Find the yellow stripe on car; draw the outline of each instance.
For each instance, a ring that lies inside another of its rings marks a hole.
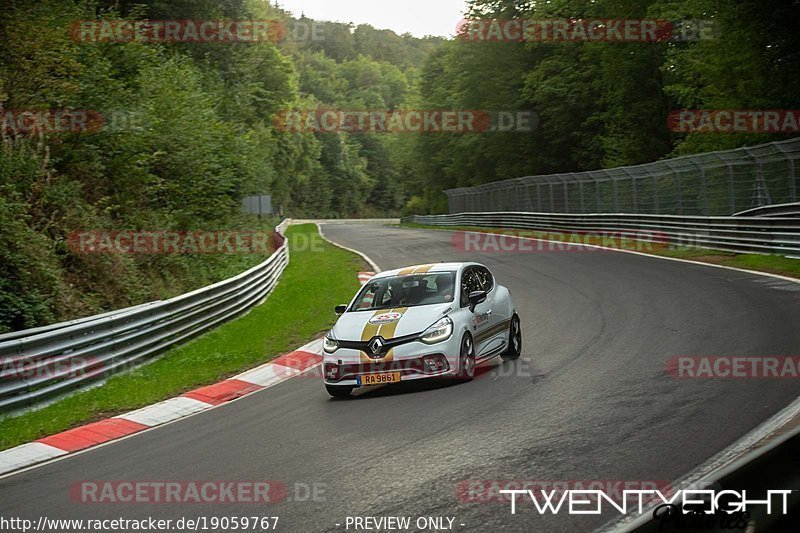
[[[405,268],[399,271],[398,274],[400,276],[425,273],[429,272],[436,264],[428,264],[426,265],[419,265]]]
[[[366,342],[379,335],[385,340],[390,340],[394,338],[397,327],[404,314],[408,311],[408,307],[401,307],[388,310],[377,310],[370,319],[371,320],[383,314],[392,313],[397,313],[401,315],[398,319],[390,323],[378,325],[367,322],[362,332],[361,341]],[[393,360],[393,349],[390,349],[384,358],[376,359],[370,358],[365,352],[360,351],[361,363],[375,363],[388,362]]]

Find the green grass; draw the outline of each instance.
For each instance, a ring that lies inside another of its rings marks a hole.
[[[360,257],[333,246],[320,238],[314,225],[290,226],[287,237],[291,246],[291,260],[278,285],[266,302],[243,317],[222,326],[186,344],[172,349],[150,364],[110,379],[102,386],[69,396],[43,409],[0,420],[0,449],[5,449],[77,426],[145,406],[220,380],[261,364],[290,351],[320,335],[335,322],[334,306],[349,300],[358,288],[357,271],[366,269]]]
[[[663,250],[659,255],[700,261],[758,271],[773,273],[795,278],[800,278],[800,259],[794,259],[778,255],[742,254],[693,248],[679,248],[672,250]]]
[[[628,239],[615,241],[615,246],[620,249],[636,251],[653,255],[685,259],[746,269],[777,274],[800,279],[800,259],[794,259],[778,255],[752,254],[743,254],[699,248],[670,248],[666,245]],[[402,225],[410,228],[462,231],[487,232],[522,236],[534,238],[569,241],[570,232],[523,230],[507,228],[493,228],[470,226],[450,226],[446,227],[407,223]],[[601,245],[608,245],[602,237],[592,237],[580,236],[580,242],[588,244]]]

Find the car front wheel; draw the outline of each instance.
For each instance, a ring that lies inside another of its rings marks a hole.
[[[467,333],[462,340],[460,353],[459,366],[457,377],[458,381],[470,381],[474,378],[475,370],[475,351],[472,337]]]

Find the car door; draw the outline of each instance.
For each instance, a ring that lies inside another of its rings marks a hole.
[[[475,348],[476,359],[479,359],[487,355],[487,342],[490,338],[487,334],[489,333],[490,323],[492,312],[492,305],[490,300],[487,296],[487,300],[477,305],[473,313],[467,318],[470,322],[470,330],[472,334]],[[474,266],[469,266],[464,269],[461,280],[461,291],[460,304],[462,308],[469,308],[469,301],[468,297],[471,292],[483,290],[483,285]]]
[[[492,274],[485,266],[475,266],[474,269],[482,287],[487,293],[488,315],[487,326],[483,333],[486,337],[485,344],[485,353],[491,353],[496,352],[506,345],[507,339],[508,326],[505,314],[503,302],[498,301],[500,291],[496,290],[496,283]]]

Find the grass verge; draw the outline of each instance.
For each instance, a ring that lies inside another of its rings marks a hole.
[[[478,232],[504,234],[563,242],[574,242],[584,244],[589,244],[639,252],[653,255],[677,258],[777,274],[800,279],[800,260],[778,255],[744,254],[699,248],[674,248],[669,245],[627,238],[613,238],[568,232],[524,230],[497,227],[493,228],[470,226],[450,226],[446,227],[408,223],[401,226],[414,228],[425,229]]]
[[[359,286],[356,272],[367,269],[360,257],[329,244],[320,237],[315,225],[290,226],[287,236],[291,252],[291,260],[278,285],[265,303],[251,311],[248,315],[228,323],[186,344],[172,349],[150,364],[110,379],[103,386],[76,393],[42,409],[0,420],[0,449],[5,449],[90,422],[109,417],[177,396],[186,391],[221,380],[266,362],[311,340],[335,323],[334,306],[350,300]]]

